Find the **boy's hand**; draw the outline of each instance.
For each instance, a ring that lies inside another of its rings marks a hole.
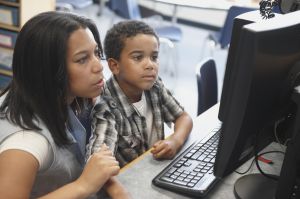
[[[181,146],[180,142],[177,140],[172,136],[171,136],[165,140],[160,140],[153,145],[153,150],[152,148],[151,152],[155,158],[160,159],[171,159],[174,157]]]

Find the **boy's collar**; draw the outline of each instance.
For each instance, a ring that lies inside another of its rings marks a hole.
[[[117,81],[114,76],[110,76],[112,77],[107,81],[107,87],[108,87],[110,91],[113,96],[114,97],[118,98],[116,99],[121,106],[125,113],[126,117],[130,117],[136,111],[133,106],[129,99],[128,98],[122,90],[119,85]],[[112,93],[111,91],[115,91],[115,93]],[[113,86],[113,88],[109,88],[112,86]]]

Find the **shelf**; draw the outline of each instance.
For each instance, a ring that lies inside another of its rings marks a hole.
[[[18,2],[12,2],[0,0],[0,4],[8,6],[16,7],[20,7],[20,3]]]
[[[0,24],[0,28],[1,28],[14,31],[17,32],[21,31],[20,30],[20,27],[9,25],[1,23]]]
[[[8,10],[10,10],[13,16],[15,16],[17,12],[17,22],[13,21],[14,23],[11,24],[20,24],[18,25],[9,25],[9,23],[6,24],[6,23],[6,19],[4,18],[5,19],[1,22],[5,22],[5,23],[0,23],[0,29],[5,30],[9,32],[14,32],[18,33],[21,29],[22,26],[32,17],[42,12],[55,10],[55,6],[56,0],[17,0],[17,2],[0,0],[0,5],[6,7],[10,7]],[[12,69],[11,71],[9,67],[6,67],[9,69],[4,68],[0,68],[0,74],[4,76],[12,77]],[[3,38],[7,40],[1,40],[4,44],[9,43],[11,34],[7,34],[3,31],[1,39]],[[10,65],[7,62],[7,60],[5,56],[2,63],[4,66]],[[6,14],[6,10],[4,9],[4,17],[11,17],[8,15],[10,14]],[[5,53],[5,49],[2,49],[1,53]],[[6,54],[1,54],[4,55]]]
[[[11,78],[12,74],[12,71],[8,70],[0,69],[0,74],[7,75],[5,76],[10,76]]]

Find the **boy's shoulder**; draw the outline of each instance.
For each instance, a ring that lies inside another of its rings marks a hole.
[[[122,110],[120,110],[120,106],[113,97],[114,96],[110,95],[106,92],[104,92],[98,99],[93,109],[92,114],[95,118],[104,118],[108,119],[109,118],[113,120],[116,120],[118,124],[122,123],[123,118],[122,114]]]
[[[99,112],[104,112],[109,111],[113,109],[117,109],[117,104],[114,99],[109,93],[110,92],[106,92],[98,98],[94,107],[94,111]]]
[[[159,77],[158,77],[153,86],[150,90],[150,92],[154,93],[152,92],[159,94],[157,95],[161,96],[166,93],[169,95],[173,95],[172,94],[168,88],[167,88],[163,82],[163,80]]]
[[[164,84],[161,78],[159,76],[155,82],[154,82],[153,86],[150,90],[154,91],[153,90],[159,91],[164,88],[165,88]]]

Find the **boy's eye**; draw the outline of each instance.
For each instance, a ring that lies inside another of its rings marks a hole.
[[[153,61],[157,61],[158,59],[158,55],[153,55],[152,58]]]
[[[133,59],[136,61],[138,61],[142,59],[144,57],[141,55],[135,55],[137,56],[133,56]]]

